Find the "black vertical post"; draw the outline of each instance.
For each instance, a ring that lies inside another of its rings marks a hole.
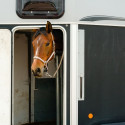
[[[31,123],[31,33],[27,33],[26,36],[27,34],[28,42],[28,70],[29,84],[29,123]]]

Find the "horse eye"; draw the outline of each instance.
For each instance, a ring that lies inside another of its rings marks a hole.
[[[49,46],[50,43],[48,43],[50,42],[46,43],[46,46]]]

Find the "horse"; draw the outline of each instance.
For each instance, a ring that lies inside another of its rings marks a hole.
[[[60,51],[62,55],[63,49],[63,32],[61,30],[57,29],[53,30],[52,27],[52,25],[48,20],[45,28],[46,29],[42,28],[41,28],[37,30],[35,30],[35,32],[32,38],[33,42],[32,40],[33,50],[34,55],[33,58],[33,62],[31,68],[33,75],[38,78],[42,77],[44,71],[47,70],[48,70],[48,62],[52,60],[53,59],[54,59],[55,54],[60,54]],[[23,125],[56,125],[56,120],[52,121],[38,122],[34,122],[22,124]]]
[[[56,52],[54,51],[58,50],[58,48],[62,50],[63,48],[63,38],[62,31],[60,30],[54,30],[54,34],[52,31],[52,25],[48,20],[45,28],[46,29],[41,28],[37,30],[33,36],[33,43],[32,41],[34,55],[33,60],[32,67],[31,65],[31,70],[34,76],[38,78],[39,78],[43,76],[43,72],[47,72],[48,70],[48,62],[52,60],[53,58],[54,60],[55,54]]]

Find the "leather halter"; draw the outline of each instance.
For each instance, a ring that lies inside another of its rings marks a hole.
[[[54,42],[52,31],[51,33],[53,44],[53,51],[49,57],[46,61],[39,57],[40,56],[35,56],[32,58],[40,60],[43,64],[44,62],[44,72],[47,72],[48,70],[48,65],[47,65],[49,61],[50,61],[53,56],[55,57],[55,40]]]

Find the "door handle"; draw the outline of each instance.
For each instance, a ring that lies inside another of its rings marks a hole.
[[[82,91],[82,87],[83,77],[80,77],[80,99],[82,99],[83,95]]]
[[[84,80],[83,75],[80,75],[79,80],[79,89],[78,93],[79,91],[78,96],[78,100],[80,101],[84,100]]]

